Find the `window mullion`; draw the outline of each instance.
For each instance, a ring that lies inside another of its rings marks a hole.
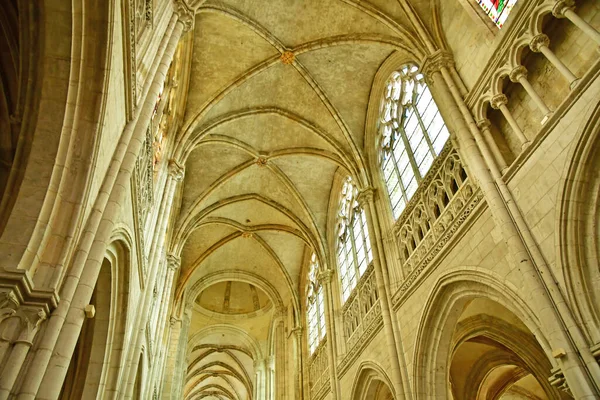
[[[434,150],[433,145],[429,136],[429,134],[426,128],[416,107],[412,106],[414,112],[416,116],[423,133],[423,135],[426,141],[430,151],[433,157],[437,156]]]
[[[390,154],[392,158],[392,163],[394,167],[394,169],[397,175],[398,182],[401,190],[402,196],[404,199],[405,203],[408,203],[408,197],[407,199],[406,189],[402,180],[401,174],[398,165],[398,161],[394,152],[395,148],[395,146],[394,145],[390,152]]]
[[[353,261],[353,266],[355,273],[356,282],[358,282],[359,273],[358,262],[358,258],[355,240],[354,235],[354,220],[356,217],[356,210],[353,210],[353,212],[351,222],[349,225],[350,230],[350,234],[353,257],[354,263]],[[353,290],[356,286],[355,284],[355,287],[351,289]]]
[[[407,137],[403,124],[399,124],[399,129],[400,135],[405,145],[405,149],[407,154],[417,182],[420,183],[422,178],[417,165],[414,157],[413,150],[410,145],[410,143]]]

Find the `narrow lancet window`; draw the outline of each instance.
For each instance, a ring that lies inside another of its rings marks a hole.
[[[391,74],[386,84],[380,112],[379,129],[379,145],[380,163],[390,200],[394,219],[398,218],[432,164],[434,159],[439,155],[449,137],[449,133],[423,76],[418,70],[417,66],[410,64]]]
[[[307,318],[309,350],[312,355],[325,336],[326,332],[324,306],[324,296],[322,287],[318,281],[317,276],[319,268],[318,261],[316,256],[313,252],[310,262],[308,273],[307,300]]]
[[[337,253],[339,272],[341,283],[343,301],[346,301],[356,286],[360,278],[367,269],[372,260],[372,253],[365,212],[359,205],[357,200],[358,190],[349,176],[344,182],[341,193],[338,215],[338,221],[337,225],[338,233]]]
[[[478,3],[488,16],[494,23],[498,28],[502,28],[502,27],[509,15],[517,0],[477,0]]]

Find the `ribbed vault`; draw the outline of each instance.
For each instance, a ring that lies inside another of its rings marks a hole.
[[[369,186],[371,178],[367,175],[364,137],[366,116],[373,80],[381,64],[392,54],[402,53],[409,61],[423,58],[421,46],[406,26],[399,6],[383,0],[367,3],[349,0],[299,1],[275,0],[266,3],[228,0],[203,2],[197,10],[186,113],[174,157],[185,169],[179,216],[175,224],[172,252],[181,256],[181,270],[175,298],[183,300],[188,292],[197,294],[205,279],[218,279],[219,274],[241,274],[263,284],[257,287],[269,294],[276,291],[278,299],[271,298],[274,310],[248,320],[207,314],[195,308],[189,334],[191,338],[210,324],[228,324],[244,330],[258,342],[264,357],[275,352],[276,319],[285,316],[285,329],[290,330],[302,323],[299,317],[302,275],[307,253],[315,251],[326,267],[331,257],[327,244],[331,190],[335,177],[341,173],[352,175],[360,187]],[[202,349],[188,349],[187,398],[244,398],[254,378],[253,369],[244,367],[244,359],[252,356],[231,348],[219,350],[208,342]]]

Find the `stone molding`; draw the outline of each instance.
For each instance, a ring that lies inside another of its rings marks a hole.
[[[480,120],[476,123],[479,130],[483,130],[490,129],[491,127],[491,123],[489,119],[485,118]]]

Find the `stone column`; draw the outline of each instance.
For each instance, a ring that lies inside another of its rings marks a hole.
[[[0,376],[0,399],[4,400],[8,398],[19,373],[22,365],[32,345],[32,342],[41,324],[46,318],[46,313],[42,310],[36,307],[24,306],[18,304],[16,297],[13,296],[12,301],[3,302],[5,306],[0,309],[0,332],[2,332],[1,340],[6,344],[3,348],[5,349],[2,359],[6,360],[0,368],[2,372]],[[12,331],[12,335],[7,335],[8,331]],[[8,358],[3,357],[8,353]]]
[[[492,108],[500,110],[505,118],[509,124],[511,128],[521,143],[522,150],[529,144],[529,142],[516,121],[510,112],[507,107],[508,99],[504,94],[497,94],[491,99],[490,104]]]
[[[334,315],[333,299],[331,285],[332,271],[328,269],[318,273],[317,279],[323,288],[325,307],[325,318],[327,333],[327,344],[326,342],[328,356],[330,385],[332,394],[332,400],[341,399],[339,384],[337,376],[337,370],[336,333]]]
[[[579,79],[571,72],[568,68],[548,47],[550,42],[548,36],[544,34],[538,34],[531,39],[529,46],[532,51],[537,53],[540,52],[547,58],[549,62],[555,66],[559,71],[568,81],[571,89],[576,85]]]
[[[275,358],[275,399],[280,400],[285,400],[288,396],[286,382],[286,374],[287,370],[286,365],[286,339],[284,329],[285,308],[280,308],[277,312],[274,340]]]
[[[38,398],[43,399],[53,399],[58,397],[76,343],[83,323],[83,308],[89,303],[117,216],[121,212],[127,187],[138,156],[158,93],[163,83],[185,25],[189,25],[189,20],[180,18],[178,14],[174,14],[171,19],[157,52],[157,58],[153,64],[142,92],[143,103],[141,107],[137,108],[133,119],[126,125],[84,230],[80,245],[75,254],[72,266],[67,273],[61,289],[60,302],[52,314],[35,355],[25,376],[18,395],[19,400]]]
[[[515,83],[520,83],[525,90],[532,99],[536,104],[543,114],[543,118],[541,122],[543,125],[547,120],[552,112],[546,105],[543,100],[535,90],[527,79],[527,69],[523,66],[517,66],[510,72],[509,77],[510,80]]]
[[[178,350],[181,336],[182,326],[182,319],[171,316],[170,321],[168,350],[166,355],[165,370],[163,381],[162,394],[162,398],[167,399],[175,398],[173,395],[175,374]]]
[[[291,333],[293,337],[294,343],[294,349],[293,353],[295,362],[296,362],[294,374],[294,383],[295,387],[293,399],[299,400],[304,398],[303,395],[303,373],[302,368],[303,368],[302,345],[302,333],[303,329],[299,326],[292,329]]]
[[[169,174],[161,203],[157,226],[154,233],[149,260],[149,272],[147,280],[147,288],[153,287],[157,274],[160,261],[158,256],[162,254],[167,240],[167,227],[171,216],[172,206],[177,186],[183,180],[184,174],[184,168],[175,161],[170,159],[168,167]],[[145,329],[150,312],[152,301],[152,295],[151,290],[147,289],[143,294],[141,304],[136,315],[135,325],[141,328],[136,330],[132,339],[132,344],[129,348],[127,360],[129,365],[127,377],[123,382],[127,382],[127,395],[131,395],[134,388],[134,379],[129,379],[135,376],[138,366],[139,359],[138,355],[145,335]]]
[[[491,150],[497,166],[502,172],[507,168],[507,164],[494,139],[491,132],[491,124],[488,119],[484,119],[477,122],[477,126],[481,131],[487,144]]]
[[[171,292],[177,270],[179,269],[181,261],[179,257],[173,254],[169,254],[166,259],[167,269],[160,310],[158,317],[158,323],[156,344],[157,352],[162,348],[166,329],[165,327],[167,319],[167,315],[171,301]],[[156,383],[159,381],[162,373],[161,365],[159,364],[153,366],[154,371],[151,375]]]
[[[574,8],[575,4],[573,0],[558,0],[553,8],[552,13],[556,18],[566,18],[570,21],[587,35],[599,45],[600,45],[600,33],[596,30],[578,15],[575,13]]]
[[[536,336],[546,338],[553,349],[560,349],[563,355],[558,361],[576,398],[581,399],[591,399],[596,397],[594,380],[597,386],[600,368],[594,359],[580,330],[572,315],[560,290],[513,198],[494,163],[489,162],[492,157],[470,113],[443,62],[439,62],[437,55],[433,54],[424,62],[429,63],[428,72],[434,78],[435,86],[431,89],[438,103],[444,105],[440,110],[445,120],[451,122],[465,158],[465,162],[478,181],[484,194],[493,218],[503,235],[514,265],[518,266],[526,289],[522,294],[529,303],[537,305],[535,309],[542,328],[532,333]]]
[[[174,395],[173,399],[182,399],[182,393],[186,378],[187,372],[187,354],[188,336],[192,313],[192,305],[187,302],[185,311],[182,320],[182,325],[179,343],[177,350],[177,360],[175,366],[175,374],[173,382],[174,386],[172,392]]]
[[[265,359],[261,359],[257,360],[254,360],[254,367],[256,380],[255,385],[255,392],[256,394],[255,399],[266,399],[266,389],[267,385],[266,372],[266,363]]]
[[[392,307],[391,296],[389,292],[390,285],[389,276],[387,272],[387,261],[384,259],[382,246],[383,240],[380,229],[379,220],[374,202],[375,188],[369,187],[361,190],[357,199],[361,208],[365,211],[373,256],[374,269],[383,323],[383,330],[389,352],[389,356],[391,360],[391,367],[390,376],[395,394],[397,400],[406,399],[411,398],[408,374],[403,358],[401,358],[404,354],[400,335],[398,322]]]

